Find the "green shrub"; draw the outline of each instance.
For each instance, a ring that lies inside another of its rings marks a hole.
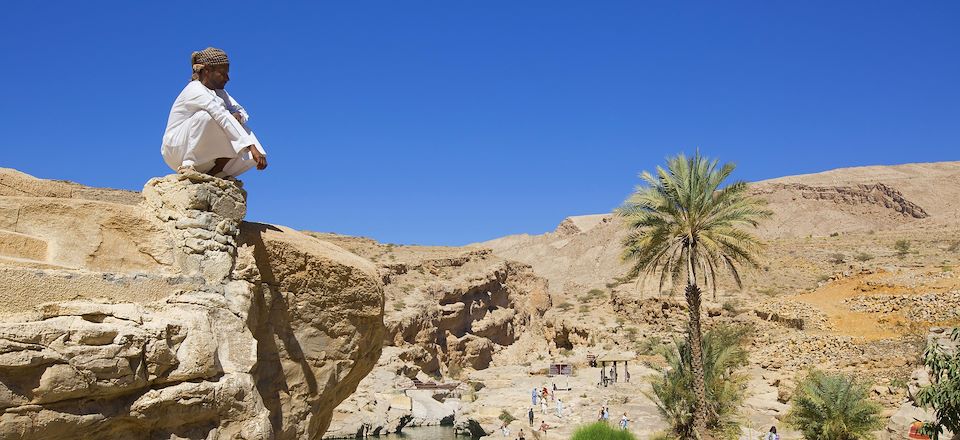
[[[838,237],[840,235],[839,232],[834,232],[829,234],[830,237]]]
[[[596,422],[591,424],[581,426],[576,429],[570,440],[636,440],[636,437],[629,431],[616,428],[606,423],[600,422]]]
[[[875,257],[869,253],[861,252],[855,256],[856,261],[863,262],[871,260]]]
[[[787,417],[787,422],[802,432],[805,439],[832,440],[852,440],[873,438],[872,431],[882,427],[883,423],[880,417],[880,406],[868,399],[869,384],[858,382],[850,376],[842,374],[828,374],[814,370],[800,383],[792,399],[792,405]]]
[[[908,240],[897,240],[894,247],[896,251],[898,256],[901,258],[909,253],[911,248],[911,242]]]
[[[744,327],[729,327],[721,326],[703,333],[703,342],[704,377],[707,395],[707,427],[717,438],[736,438],[740,430],[737,418],[737,412],[745,397],[747,376],[737,371],[747,363],[748,353],[743,347],[748,329]],[[661,415],[668,423],[673,434],[681,438],[694,438],[693,414],[696,397],[693,393],[693,377],[691,369],[691,352],[688,338],[676,343],[676,349],[665,354],[667,366],[661,369],[660,374],[651,378],[652,394],[645,394],[656,404]]]
[[[771,287],[768,287],[757,290],[757,292],[766,296],[772,296],[776,295],[779,291],[778,289]]]
[[[730,313],[737,314],[738,310],[739,302],[732,300],[728,300],[723,302],[721,309]]]
[[[833,253],[828,260],[830,263],[837,264],[842,264],[844,263],[846,258],[844,254],[840,253]]]
[[[400,311],[404,309],[405,305],[404,301],[400,300],[398,300],[393,303],[393,309],[396,311]]]
[[[587,294],[587,297],[591,299],[602,299],[606,297],[606,292],[600,289],[599,289],[593,288],[595,289],[591,289]]]
[[[508,424],[516,420],[518,420],[510,414],[506,409],[502,409],[500,415],[498,416],[499,420],[503,421],[504,423]]]
[[[587,313],[591,310],[590,306],[586,305],[581,305],[579,309],[579,312],[582,313]]]
[[[561,310],[565,312],[571,310],[574,306],[574,305],[568,302],[562,302],[556,307]]]
[[[657,337],[651,337],[641,340],[636,346],[636,351],[640,354],[647,355],[656,353],[659,348],[662,344],[661,339]]]

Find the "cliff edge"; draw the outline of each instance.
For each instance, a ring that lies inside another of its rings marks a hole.
[[[0,438],[197,439],[319,439],[328,427],[335,407],[351,393],[376,364],[384,338],[382,282],[375,265],[329,242],[280,226],[243,222],[246,195],[239,183],[210,177],[172,175],[148,181],[142,193],[95,189],[70,183],[42,180],[11,170],[0,170]]]

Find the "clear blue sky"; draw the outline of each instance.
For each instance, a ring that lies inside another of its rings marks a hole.
[[[340,1],[269,7],[266,2],[4,2],[0,8],[0,166],[16,168],[39,177],[71,180],[90,185],[139,190],[148,178],[169,172],[158,153],[169,107],[190,76],[189,52],[212,45],[226,49],[232,60],[230,91],[250,112],[252,126],[268,150],[269,170],[244,176],[250,198],[248,219],[306,229],[367,236],[390,243],[463,244],[514,233],[551,231],[565,216],[610,211],[632,190],[638,172],[659,165],[666,156],[700,147],[705,154],[738,164],[737,178],[753,180],[848,166],[960,159],[960,2],[710,1],[600,1]]]

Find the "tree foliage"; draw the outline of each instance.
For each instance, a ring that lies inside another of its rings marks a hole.
[[[880,428],[883,424],[880,417],[880,406],[868,399],[869,385],[857,381],[852,377],[841,374],[828,374],[814,370],[800,383],[792,400],[792,405],[786,420],[803,433],[804,438],[814,440],[848,440],[873,439],[872,431]]]
[[[934,440],[938,440],[942,431],[946,429],[956,433],[960,432],[960,350],[956,350],[952,353],[948,352],[936,343],[930,343],[924,353],[923,358],[929,374],[931,382],[929,386],[923,387],[916,396],[917,404],[923,407],[932,408],[935,412],[936,420],[931,423],[925,423],[921,432],[929,436]],[[954,328],[951,335],[951,339],[956,342],[960,342],[960,328]]]
[[[747,376],[737,371],[748,362],[748,355],[743,343],[749,330],[745,327],[718,327],[703,334],[704,371],[707,396],[707,428],[720,437],[735,437],[739,430],[736,414],[745,397]],[[676,341],[675,349],[665,353],[667,365],[658,376],[651,379],[652,391],[648,396],[657,406],[660,413],[669,424],[672,433],[681,438],[694,438],[693,412],[696,401],[692,385],[693,380],[691,364],[692,358],[688,339]]]
[[[760,220],[770,215],[761,200],[749,196],[746,182],[736,181],[725,187],[720,187],[736,167],[729,163],[720,166],[716,160],[709,160],[698,153],[692,158],[681,155],[668,159],[667,170],[658,166],[656,176],[645,171],[639,176],[643,182],[618,211],[624,218],[632,232],[623,241],[623,260],[633,264],[627,278],[643,275],[659,275],[661,291],[668,278],[676,285],[681,282],[683,276],[693,277],[691,285],[701,281],[715,293],[717,274],[724,270],[731,274],[737,285],[741,284],[738,265],[756,266],[755,258],[760,249],[760,242],[741,228],[748,226],[755,228]],[[694,273],[688,273],[688,261],[692,261]]]

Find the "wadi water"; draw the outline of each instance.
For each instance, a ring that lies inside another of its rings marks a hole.
[[[424,426],[422,427],[411,427],[405,428],[398,434],[389,434],[377,437],[380,439],[399,440],[463,440],[469,437],[460,437],[456,436],[453,426]]]

